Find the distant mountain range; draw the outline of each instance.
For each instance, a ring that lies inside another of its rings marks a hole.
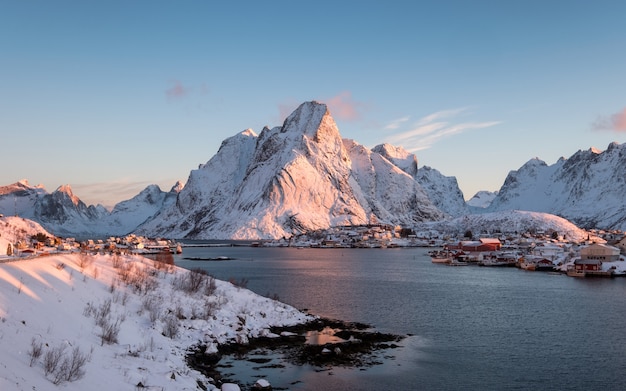
[[[163,192],[157,185],[150,185],[133,198],[119,203],[110,212],[102,206],[88,206],[73,194],[71,187],[67,185],[61,186],[50,194],[42,186],[31,186],[28,181],[24,180],[11,185],[0,187],[0,213],[11,216],[15,215],[38,222],[49,231],[58,236],[69,237],[100,237],[124,235],[130,233],[165,207],[174,203],[183,184],[178,183],[168,192]]]
[[[26,180],[0,188],[0,213],[33,219],[58,236],[95,237],[124,235],[132,232],[148,236],[197,239],[256,239],[288,237],[302,232],[346,224],[390,224],[411,227],[420,223],[436,221],[445,222],[461,216],[515,210],[535,211],[561,216],[585,228],[626,229],[626,178],[626,146],[614,143],[604,152],[593,149],[578,152],[568,159],[563,158],[551,167],[539,159],[532,159],[518,170],[510,172],[499,192],[479,192],[466,203],[454,177],[447,177],[431,167],[418,167],[417,157],[400,147],[384,144],[369,149],[350,139],[343,139],[326,105],[315,102],[306,102],[296,109],[279,128],[264,128],[259,135],[249,129],[223,141],[219,150],[208,162],[190,173],[186,184],[178,183],[167,192],[152,184],[133,198],[119,203],[110,212],[101,206],[85,205],[66,184],[49,194],[42,186],[31,186]]]
[[[568,219],[583,228],[598,228],[626,230],[626,144],[611,143],[604,152],[593,148],[584,151],[580,150],[569,158],[561,158],[552,166],[539,159],[531,159],[518,170],[510,172],[498,193],[486,210],[492,212],[516,209],[550,213]]]

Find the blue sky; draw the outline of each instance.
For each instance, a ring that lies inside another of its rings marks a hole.
[[[225,2],[195,1],[170,2],[160,1],[0,1],[0,7],[0,124],[2,144],[0,186],[26,179],[32,184],[43,184],[49,192],[67,183],[83,201],[111,206],[153,183],[167,191],[177,180],[185,181],[190,171],[214,156],[223,140],[249,127],[258,133],[266,126],[280,126],[285,116],[303,101],[317,100],[328,104],[343,136],[370,147],[387,141],[416,153],[420,166],[427,165],[456,178],[467,199],[479,190],[498,190],[508,173],[536,156],[552,164],[559,158],[593,146],[603,150],[613,141],[626,142],[626,1],[376,1],[346,2],[241,1]]]

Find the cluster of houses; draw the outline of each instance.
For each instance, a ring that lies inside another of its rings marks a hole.
[[[521,240],[513,243],[503,244],[498,238],[483,238],[471,241],[465,240],[445,243],[442,250],[431,251],[432,262],[457,266],[474,264],[482,266],[512,266],[531,271],[554,271],[566,273],[568,276],[579,277],[597,276],[602,277],[626,276],[626,264],[625,260],[626,248],[626,236],[611,244],[594,242],[586,243],[577,243],[559,242],[555,240]]]
[[[500,234],[472,239],[465,237],[455,239],[436,232],[416,233],[412,230],[398,226],[379,224],[335,227],[272,241],[256,242],[252,245],[280,247],[354,248],[433,247],[444,249],[432,252],[433,262],[461,265],[474,264],[485,266],[515,266],[527,270],[546,270],[563,272],[571,276],[609,276],[626,275],[626,262],[622,262],[626,253],[626,237],[623,232],[593,232],[593,238],[581,243],[570,242],[557,235],[549,235],[542,232],[518,234]],[[179,243],[162,239],[150,239],[132,234],[124,237],[111,237],[107,239],[79,241],[73,238],[41,237],[37,235],[27,240],[21,240],[7,248],[7,256],[31,256],[44,255],[54,252],[83,251],[103,251],[146,254],[169,252],[182,253],[182,248]]]
[[[460,238],[455,239],[436,232],[417,233],[402,227],[378,224],[374,225],[345,226],[310,232],[289,238],[263,242],[263,246],[333,248],[382,248],[405,247],[435,247],[440,249],[433,252],[435,257],[444,258],[443,262],[452,265],[515,266],[526,270],[563,272],[571,276],[626,276],[626,262],[622,262],[626,253],[626,236],[621,232],[593,232],[589,239],[581,243],[571,242],[558,235],[542,232],[516,234],[518,233],[500,234],[476,239]]]
[[[14,245],[10,245],[7,255],[12,256],[24,257],[33,256],[43,256],[48,255],[53,252],[67,252],[78,251],[101,252],[117,252],[126,253],[149,254],[164,252],[169,252],[182,253],[182,247],[179,243],[163,239],[151,239],[131,234],[124,237],[112,237],[105,239],[90,239],[79,241],[74,238],[44,237],[39,237],[35,236],[29,239],[18,240]]]
[[[341,248],[377,248],[398,247],[402,246],[407,247],[412,247],[428,246],[434,243],[428,239],[419,239],[412,230],[397,226],[381,224],[370,224],[368,225],[344,226],[331,227],[327,229],[312,231],[287,238],[262,242],[264,246],[287,247]]]

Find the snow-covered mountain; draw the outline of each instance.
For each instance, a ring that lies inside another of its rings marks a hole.
[[[625,201],[626,187],[626,144],[611,143],[604,152],[593,148],[584,151],[580,150],[569,158],[562,158],[552,165],[548,165],[543,161],[536,158],[527,162],[518,170],[509,173],[501,189],[487,210],[491,212],[516,209],[551,213],[565,218],[584,228],[605,228],[626,230],[626,205]]]
[[[164,192],[156,185],[149,186],[132,199],[118,203],[110,213],[102,205],[88,206],[75,195],[69,185],[63,185],[50,194],[41,186],[31,186],[26,179],[11,185],[0,187],[0,213],[10,216],[18,216],[30,219],[38,222],[46,229],[58,236],[98,236],[121,235],[132,232],[135,228],[153,216],[164,207],[174,203],[182,185],[178,182],[170,192]]]
[[[411,225],[421,221],[442,219],[444,215],[430,200],[422,187],[407,173],[379,153],[369,150],[352,140],[343,140],[325,104],[306,102],[297,108],[280,127],[266,128],[257,136],[252,130],[247,130],[224,141],[216,155],[205,164],[192,172],[175,205],[165,209],[156,217],[139,228],[138,233],[153,236],[164,236],[180,238],[230,238],[235,239],[276,238],[337,225],[379,223]]]
[[[418,161],[416,156],[410,153],[401,147],[393,146],[389,144],[381,144],[371,150],[386,158],[417,181],[437,208],[449,215],[454,217],[468,214],[468,209],[465,203],[463,194],[460,189],[455,177],[446,177],[437,170],[427,166],[418,169]]]
[[[490,206],[493,201],[497,195],[499,191],[487,191],[483,190],[476,193],[471,199],[466,202],[467,206],[471,208],[477,208],[484,209]]]

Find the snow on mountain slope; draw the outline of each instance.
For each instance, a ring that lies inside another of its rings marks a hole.
[[[418,169],[418,159],[414,154],[410,153],[400,146],[394,146],[386,143],[375,146],[372,151],[377,153],[384,157],[394,164],[403,171],[412,177],[416,176]]]
[[[418,229],[425,231],[432,229],[449,234],[453,234],[462,237],[467,230],[471,231],[474,235],[500,233],[505,233],[544,232],[548,233],[555,231],[560,235],[564,235],[568,240],[581,242],[588,239],[588,232],[579,228],[569,221],[561,217],[545,213],[513,210],[511,211],[504,211],[464,216],[450,220],[420,224]]]
[[[24,242],[28,242],[32,236],[39,234],[45,235],[49,237],[54,237],[50,233],[43,228],[40,224],[31,220],[25,218],[12,216],[4,216],[0,218],[0,255],[6,255],[9,245],[13,246],[20,241]]]
[[[281,127],[265,128],[258,137],[249,130],[225,141],[218,152],[207,164],[192,172],[175,206],[164,210],[159,216],[140,227],[139,234],[186,238],[224,238],[241,239],[276,238],[337,225],[383,222],[395,224],[442,218],[442,215],[404,173],[377,157],[362,164],[377,172],[367,179],[360,164],[355,165],[326,106],[316,102],[306,102],[293,112]],[[396,178],[383,181],[384,176]],[[405,191],[409,194],[397,194]]]
[[[626,192],[626,179],[623,175],[626,170],[626,144],[611,143],[605,152],[593,149],[577,152],[568,159],[562,158],[551,166],[538,159],[531,160],[522,166],[519,170],[510,172],[498,194],[487,211],[498,211],[516,209],[552,213],[568,219],[582,227],[591,228],[605,228],[626,230],[626,204],[623,199]]]
[[[439,209],[454,217],[468,214],[469,210],[464,200],[464,196],[458,185],[456,177],[448,177],[443,175],[437,170],[426,166],[419,168],[415,178],[418,183],[423,187],[429,198]]]
[[[47,193],[42,185],[36,186],[31,186],[25,179],[16,183],[0,187],[0,213],[7,215],[13,215],[22,216],[26,218],[31,218],[34,216],[35,206],[39,199],[41,197]]]
[[[465,203],[463,195],[459,187],[455,177],[447,177],[443,175],[437,170],[427,166],[418,169],[418,161],[415,155],[407,151],[403,148],[394,146],[387,144],[380,144],[371,150],[380,154],[414,179],[422,188],[427,195],[430,201],[438,208],[445,213],[452,216],[459,216],[468,214],[468,209]]]
[[[177,182],[169,192],[163,192],[158,185],[150,185],[133,198],[116,204],[112,211],[108,214],[104,220],[101,233],[114,233],[118,235],[129,233],[141,224],[151,218],[164,208],[174,204],[178,194],[183,187],[181,182]]]
[[[496,197],[498,193],[496,190],[495,192],[489,191],[478,191],[472,198],[466,202],[469,207],[476,208],[484,209],[488,207]]]
[[[100,236],[123,235],[133,231],[137,226],[150,218],[165,206],[173,204],[182,185],[178,182],[169,193],[162,192],[158,186],[149,186],[143,191],[132,199],[120,203],[110,212],[100,205],[94,206],[88,206],[75,195],[69,185],[63,185],[50,194],[41,186],[31,187],[25,179],[12,185],[0,187],[0,214],[24,217],[38,222],[49,231],[58,236],[86,237]]]
[[[442,218],[440,212],[430,201],[427,195],[420,185],[409,175],[381,155],[368,149],[352,140],[344,139],[344,145],[348,151],[351,161],[352,178],[356,181],[352,186],[356,193],[364,198],[359,202],[365,206],[368,213],[373,213],[377,220],[408,226],[425,219]]]

